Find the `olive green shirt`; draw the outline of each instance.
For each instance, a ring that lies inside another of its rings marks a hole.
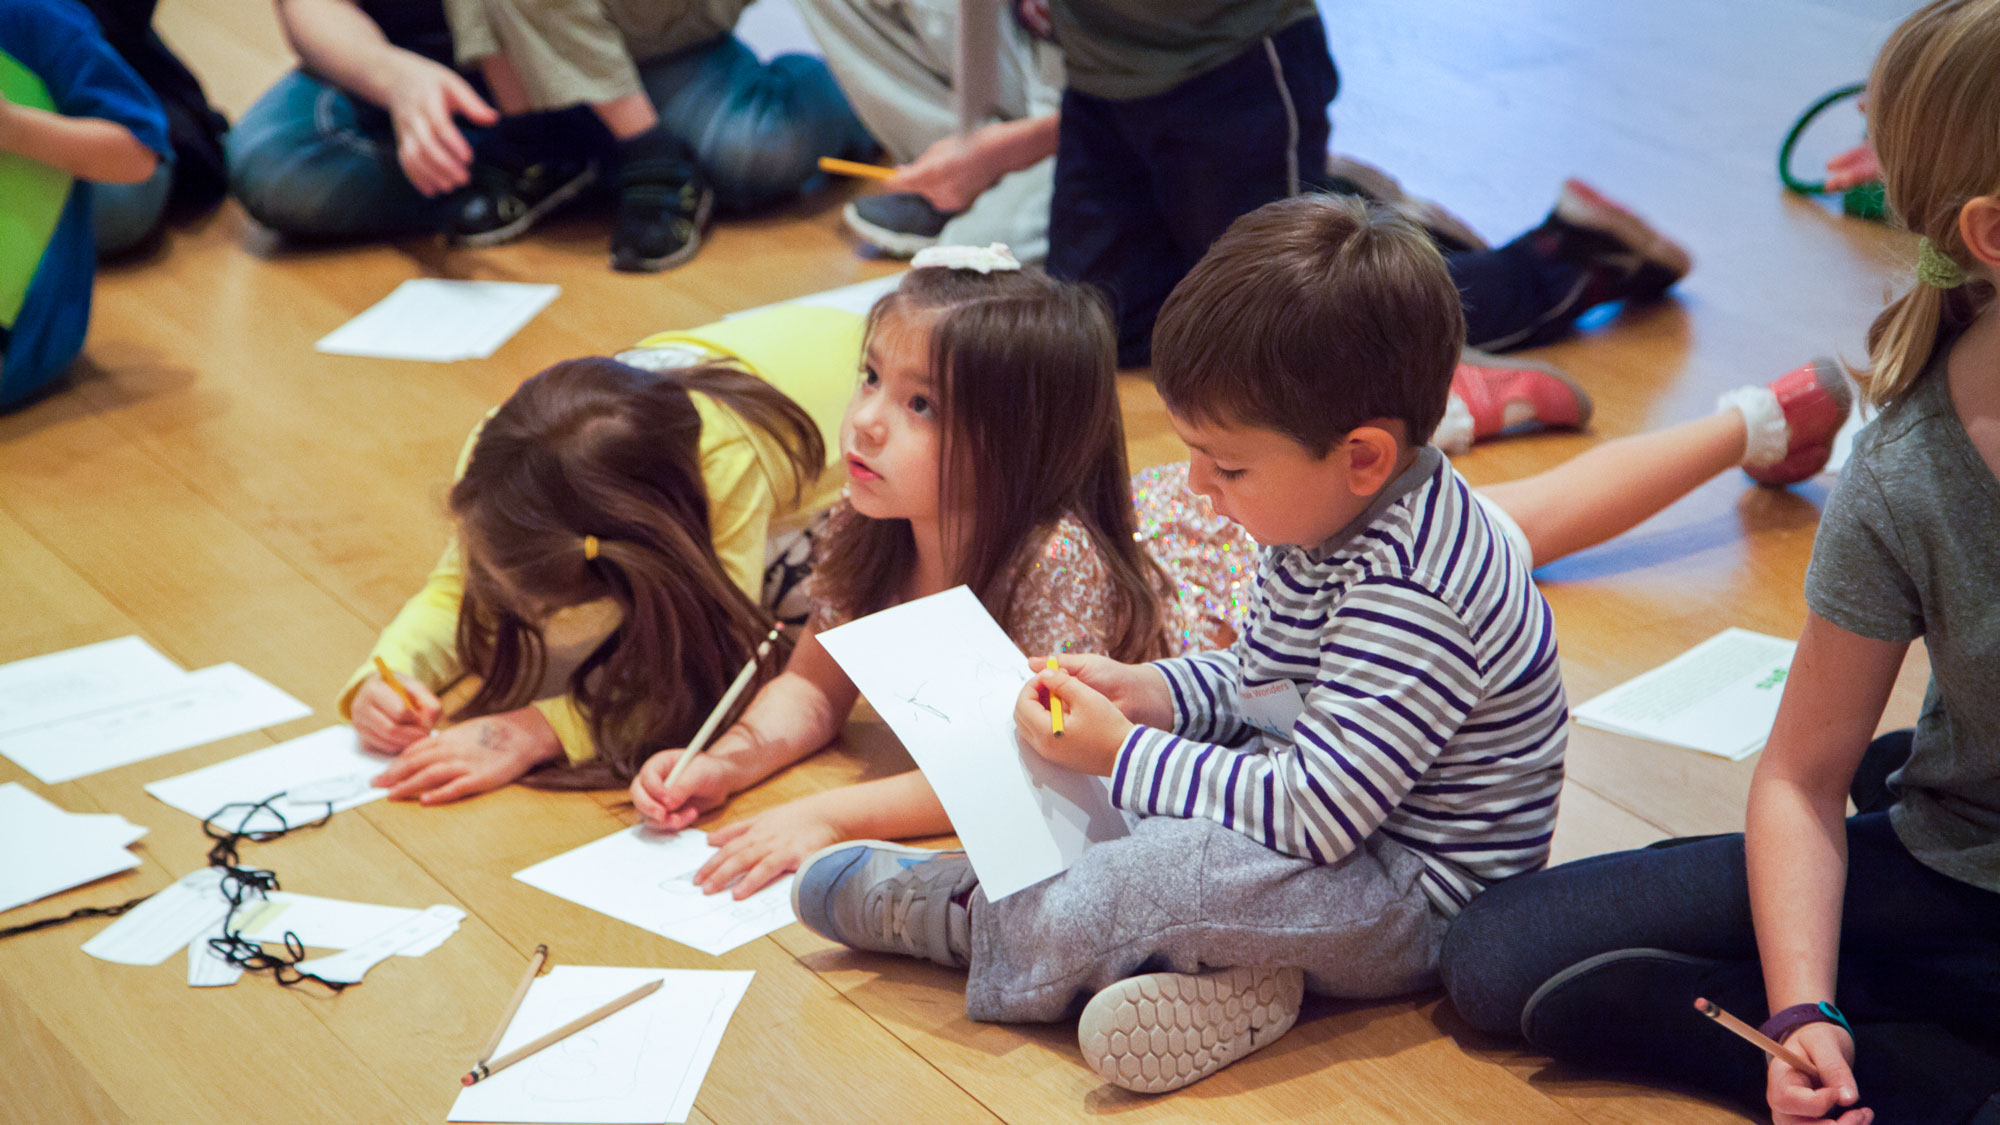
[[[1050,7],[1056,40],[1063,53],[1069,87],[1082,93],[1113,100],[1130,100],[1162,93],[1230,61],[1263,39],[1317,13],[1313,0],[1051,0]]]

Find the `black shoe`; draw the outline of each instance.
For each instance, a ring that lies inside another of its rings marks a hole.
[[[620,184],[617,213],[611,241],[611,264],[614,269],[630,272],[659,272],[693,259],[714,206],[714,191],[696,176],[672,184],[643,179]]]
[[[843,210],[843,217],[849,227],[860,237],[890,257],[908,259],[922,250],[937,244],[941,230],[955,214],[939,211],[917,192],[863,196],[847,204]]]
[[[455,197],[445,232],[446,241],[455,247],[480,248],[501,245],[526,233],[536,222],[574,198],[597,179],[596,163],[576,157],[557,157],[538,161],[513,171],[493,163],[475,162],[472,171],[472,182]]]

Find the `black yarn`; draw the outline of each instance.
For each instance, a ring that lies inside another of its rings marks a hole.
[[[337,993],[353,982],[330,981],[295,967],[305,956],[304,945],[294,932],[288,930],[283,936],[284,954],[269,953],[258,943],[245,938],[233,926],[238,911],[247,904],[262,900],[268,892],[280,889],[279,877],[271,870],[243,866],[238,855],[242,842],[263,843],[279,839],[294,831],[324,826],[334,813],[333,802],[326,802],[327,810],[318,820],[294,826],[271,803],[286,795],[282,791],[259,802],[229,802],[203,820],[202,831],[214,842],[207,855],[207,866],[222,869],[221,891],[231,905],[223,923],[223,937],[209,939],[208,945],[228,962],[250,972],[270,972],[277,983],[289,988],[311,980]],[[0,939],[54,927],[84,918],[121,915],[153,896],[145,895],[111,907],[83,908],[62,916],[46,918],[0,930]],[[216,824],[234,809],[245,810],[233,830]],[[276,828],[250,828],[251,822],[262,812],[276,821]]]

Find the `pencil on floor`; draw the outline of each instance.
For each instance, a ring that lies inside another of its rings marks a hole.
[[[1728,1030],[1759,1048],[1767,1054],[1778,1058],[1794,1069],[1810,1077],[1816,1084],[1821,1081],[1816,1069],[1802,1056],[1751,1027],[1719,1006],[1703,998],[1698,998],[1693,1002],[1696,1009]]]
[[[817,164],[821,170],[829,173],[878,180],[886,180],[897,174],[895,168],[857,162],[831,157],[820,157]]]
[[[491,1062],[477,1065],[461,1079],[461,1084],[468,1087],[544,1049],[650,995],[662,986],[663,980],[656,979],[629,992],[582,1016]]]
[[[694,759],[706,746],[718,727],[752,679],[761,663],[780,636],[780,629],[774,626],[757,648],[689,744],[667,777],[665,787],[670,788]]]
[[[492,1035],[480,1053],[473,1067],[474,1073],[487,1064],[523,1001],[534,979],[541,973],[548,959],[548,948],[546,944],[538,944],[525,973],[502,1015]]]
[[[397,695],[413,715],[419,714],[419,709],[415,699],[390,668],[382,657],[378,655],[373,657],[373,661],[382,679]]]

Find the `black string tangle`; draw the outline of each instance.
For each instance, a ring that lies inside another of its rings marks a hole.
[[[209,939],[208,945],[222,959],[249,972],[270,972],[274,980],[283,987],[292,987],[311,980],[338,994],[352,982],[330,981],[295,967],[306,958],[304,945],[293,931],[286,930],[283,939],[284,954],[269,953],[260,943],[242,937],[235,921],[238,913],[245,905],[264,901],[269,892],[280,889],[279,877],[271,870],[242,866],[237,850],[243,842],[263,843],[281,838],[292,831],[324,826],[334,813],[333,802],[326,802],[326,812],[315,821],[294,826],[271,803],[285,796],[283,791],[258,802],[233,802],[223,806],[203,821],[203,833],[215,842],[208,853],[208,865],[223,870],[220,889],[230,905],[222,926],[224,936]],[[245,810],[233,831],[217,824],[232,808]],[[262,812],[277,822],[275,828],[253,828],[250,823]]]

